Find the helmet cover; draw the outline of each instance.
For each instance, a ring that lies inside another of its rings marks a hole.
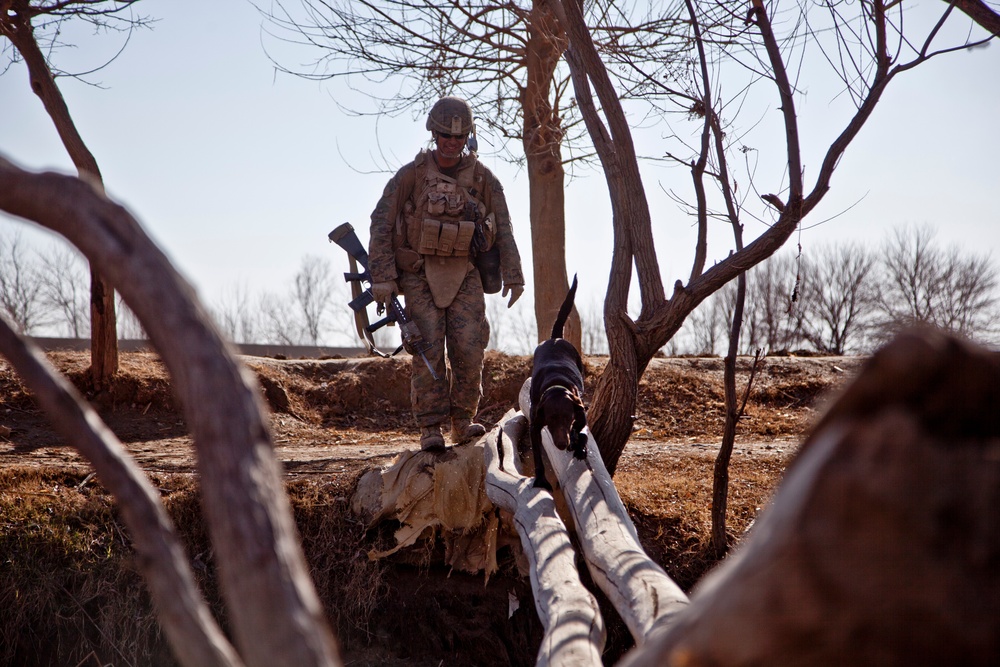
[[[474,127],[473,115],[471,107],[465,99],[452,96],[447,96],[439,99],[434,105],[428,115],[426,123],[426,129],[433,132],[455,135],[467,134],[473,131]]]

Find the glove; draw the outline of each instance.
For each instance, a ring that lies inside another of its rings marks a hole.
[[[395,281],[383,282],[373,283],[371,287],[371,292],[376,302],[385,305],[394,295],[398,294],[398,287]]]
[[[508,304],[508,308],[511,308],[520,297],[524,290],[524,284],[513,284],[507,285],[506,283],[503,287],[502,297],[506,297],[510,293],[510,299]]]

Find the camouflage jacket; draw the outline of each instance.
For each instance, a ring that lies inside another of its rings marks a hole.
[[[411,201],[411,208],[417,205],[414,200],[418,195],[416,181],[423,161],[432,159],[430,151],[422,150],[413,161],[404,166],[389,180],[371,216],[369,251],[369,268],[373,282],[385,282],[398,279],[399,273],[395,260],[395,250],[400,247],[410,247],[402,220],[406,203]],[[503,285],[525,284],[519,254],[513,235],[509,212],[502,185],[492,172],[471,155],[464,155],[457,170],[462,171],[474,165],[476,198],[483,202],[487,215],[493,214],[496,225],[495,245],[499,248]]]

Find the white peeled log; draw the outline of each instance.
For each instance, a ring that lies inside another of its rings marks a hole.
[[[576,527],[579,542],[592,577],[622,617],[637,645],[642,645],[652,630],[667,626],[678,613],[687,607],[688,597],[663,569],[648,556],[640,544],[637,532],[603,462],[596,442],[587,428],[587,457],[584,461],[574,458],[571,452],[556,447],[547,427],[542,430],[543,446]]]
[[[601,458],[597,442],[587,428],[587,460],[576,460],[570,452],[557,449],[547,428],[542,429],[543,447],[575,526],[581,548],[593,579],[607,596],[626,624],[637,645],[641,645],[652,630],[668,625],[677,612],[685,608],[689,598],[660,566],[650,559],[641,546],[636,530]],[[530,415],[530,377],[524,384],[519,394],[519,406],[524,414]]]
[[[494,504],[511,513],[530,566],[530,578],[537,612],[545,631],[536,665],[602,665],[601,657],[606,637],[604,625],[596,599],[583,585],[575,565],[575,555],[566,526],[559,517],[552,496],[546,491],[532,487],[533,478],[524,476],[518,468],[518,456],[513,444],[522,438],[526,422],[525,418],[511,410],[500,421],[500,425],[487,434],[484,450],[487,495]]]

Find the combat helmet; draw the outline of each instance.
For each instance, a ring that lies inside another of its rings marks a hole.
[[[430,110],[426,123],[426,130],[446,134],[457,135],[473,133],[474,129],[473,113],[471,107],[467,101],[461,98],[453,96],[447,96],[439,99]]]

